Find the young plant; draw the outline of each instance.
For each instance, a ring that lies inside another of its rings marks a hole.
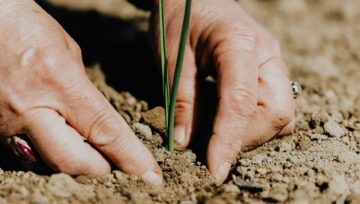
[[[184,57],[186,44],[187,42],[191,10],[191,0],[186,0],[183,22],[179,45],[177,58],[174,77],[173,80],[173,85],[170,94],[170,90],[168,76],[167,50],[166,45],[166,30],[165,25],[164,4],[164,0],[159,0],[159,9],[160,37],[161,59],[162,81],[163,95],[164,99],[165,113],[165,122],[167,130],[167,136],[166,134],[167,143],[167,147],[168,151],[172,152],[174,148],[174,125],[175,115],[176,101],[178,90],[181,73]]]

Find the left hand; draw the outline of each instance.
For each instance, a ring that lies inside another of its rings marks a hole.
[[[177,99],[175,125],[175,139],[185,147],[189,144],[192,136],[194,115],[196,115],[197,76],[199,72],[205,72],[207,67],[214,67],[217,75],[218,97],[218,103],[217,112],[213,128],[213,133],[207,151],[208,168],[220,184],[227,178],[232,163],[240,151],[246,149],[260,145],[275,136],[290,135],[294,127],[294,101],[287,69],[281,54],[278,41],[269,33],[261,27],[233,0],[194,0],[192,6],[192,12],[189,37],[186,49],[184,62]],[[171,0],[166,0],[165,5],[168,47],[169,79],[171,85],[174,72],[183,16],[185,1]],[[155,36],[158,36],[158,27],[153,25]],[[158,19],[155,15],[153,24],[158,25]],[[211,63],[215,66],[207,66]]]

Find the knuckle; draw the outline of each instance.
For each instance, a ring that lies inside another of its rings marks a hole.
[[[181,99],[178,98],[176,102],[176,111],[179,112],[184,112],[191,111],[193,109],[193,105],[192,101],[186,98],[185,99],[181,98]]]
[[[271,35],[271,40],[270,41],[272,45],[273,48],[280,50],[280,41],[278,39]]]
[[[236,142],[230,140],[226,140],[222,142],[224,143],[223,144],[226,149],[230,152],[234,152],[238,153],[240,150],[241,146],[238,142],[234,141]]]
[[[257,45],[259,37],[259,36],[256,30],[249,28],[245,28],[237,27],[239,28],[234,28],[232,32],[233,34],[233,38],[234,36],[237,42],[238,40],[239,45],[241,45],[242,50],[246,51],[250,53],[254,53],[256,50]]]
[[[219,153],[222,153],[224,159],[232,163],[238,153],[241,151],[241,146],[242,144],[240,140],[238,139],[233,140],[230,138],[221,138],[221,140],[217,143],[221,145],[223,151]]]
[[[70,37],[69,36],[68,45],[70,48],[71,49],[75,51],[81,51],[80,46],[77,44],[79,43],[77,43]]]
[[[120,130],[113,128],[117,126],[118,122],[119,121],[115,121],[113,116],[105,111],[101,110],[100,110],[98,114],[96,114],[92,122],[91,123],[90,128],[88,134],[87,133],[89,142],[93,144],[98,147],[102,147],[106,148],[106,147],[116,143],[123,142],[121,141],[121,137],[117,136],[120,134],[113,134],[120,132],[118,131]]]
[[[257,110],[256,98],[255,94],[251,91],[247,89],[243,88],[242,88],[234,90],[231,94],[229,94],[221,99],[219,100],[223,100],[226,105],[229,109],[230,111],[234,111],[235,113],[247,118],[252,117],[253,117]]]
[[[4,126],[10,126],[9,122],[5,122],[6,121],[13,121],[10,119],[14,119],[23,114],[26,110],[28,106],[24,101],[25,100],[21,100],[19,96],[14,91],[10,90],[7,90],[2,93],[0,93],[0,95],[2,102],[0,102],[0,108],[1,112],[0,115],[0,121],[1,123],[3,119],[5,124]]]
[[[262,53],[266,55],[277,56],[281,56],[281,49],[280,42],[273,34],[266,30],[262,28],[259,28],[257,32],[258,33],[259,49],[259,53]]]
[[[73,60],[68,53],[56,48],[43,48],[37,51],[36,58],[34,63],[40,68],[39,73],[42,80],[51,84],[64,85],[65,82],[69,80],[69,77],[74,76],[74,71],[76,71],[78,66]]]
[[[246,25],[239,23],[234,24],[232,20],[231,23],[224,22],[223,25],[219,25],[225,29],[218,29],[223,31],[214,35],[217,39],[214,41],[218,43],[214,45],[215,49],[220,47],[219,53],[230,51],[234,48],[234,44],[241,51],[246,52],[252,54],[256,53],[258,44],[261,37],[258,31],[250,25]]]
[[[281,52],[281,48],[280,41],[275,37],[271,34],[269,34],[269,38],[270,46],[272,50],[271,50],[272,52],[277,54],[278,55],[282,55],[280,54]]]
[[[82,52],[80,47],[72,38],[68,44],[70,50],[78,56],[82,56]]]
[[[80,154],[70,154],[72,155],[67,154],[65,155],[63,155],[57,158],[57,160],[54,165],[55,170],[66,173],[75,175],[76,174],[82,174],[86,173],[87,170],[90,169],[91,165],[87,160],[84,155]]]
[[[264,36],[262,42],[264,48],[266,52],[267,53],[273,56],[277,56],[280,57],[281,55],[281,45],[279,40],[272,34],[266,31],[263,32],[265,33],[261,35]]]

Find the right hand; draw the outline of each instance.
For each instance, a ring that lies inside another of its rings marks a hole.
[[[125,122],[107,101],[103,95],[94,87],[86,75],[79,47],[57,22],[53,19],[32,0],[0,0],[0,137],[3,141],[12,136],[20,134],[26,134],[32,142],[45,162],[55,170],[75,175],[80,174],[93,176],[107,174],[111,169],[106,157],[110,159],[125,173],[141,176],[152,184],[161,185],[162,181],[161,171],[152,155],[139,140]],[[84,137],[90,144],[83,142]]]

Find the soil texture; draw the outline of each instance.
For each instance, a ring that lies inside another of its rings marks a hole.
[[[27,171],[21,171],[1,160],[0,165],[0,204],[11,203],[32,203],[36,204],[59,203],[171,203],[190,204],[201,203],[212,204],[235,203],[360,203],[360,38],[360,5],[358,0],[239,0],[239,4],[247,11],[262,25],[272,32],[280,41],[285,59],[289,67],[292,79],[301,83],[304,89],[302,95],[297,99],[296,126],[295,132],[290,136],[273,140],[249,152],[241,153],[227,180],[223,185],[217,186],[200,158],[190,150],[177,150],[171,155],[165,150],[162,136],[164,131],[163,116],[164,110],[159,106],[159,96],[158,78],[153,78],[145,72],[134,72],[139,84],[147,83],[142,90],[121,88],[116,82],[129,76],[115,76],[107,71],[111,63],[106,63],[107,57],[97,57],[96,52],[91,52],[91,60],[87,55],[88,51],[84,51],[85,62],[99,61],[100,65],[87,69],[88,76],[119,113],[129,124],[137,135],[154,154],[164,173],[165,185],[162,189],[156,189],[134,176],[128,176],[115,169],[111,174],[96,178],[88,178],[83,176],[73,177],[63,174],[52,174],[42,175]],[[48,0],[58,6],[66,7],[67,12],[94,10],[125,22],[136,19],[136,23],[129,25],[140,33],[145,30],[148,13],[137,9],[120,0],[83,1],[57,0]],[[112,68],[130,69],[133,64],[121,63],[121,56],[117,56]],[[129,6],[126,12],[115,10],[123,4]],[[80,45],[92,42],[79,39]],[[147,92],[149,87],[156,89],[142,95],[142,91]],[[154,62],[146,58],[153,68]],[[130,85],[135,86],[134,82],[129,80]],[[5,158],[13,159],[10,155]]]

